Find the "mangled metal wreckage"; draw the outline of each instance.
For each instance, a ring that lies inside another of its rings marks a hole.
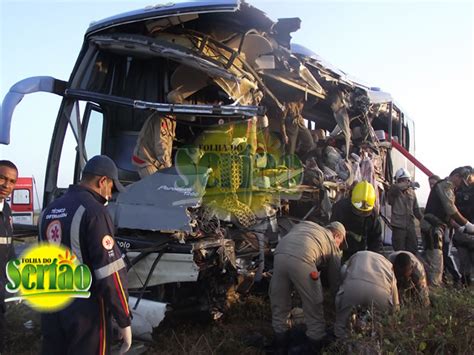
[[[261,11],[244,2],[213,1],[161,5],[117,16],[92,24],[86,33],[83,47],[69,81],[65,82],[48,77],[33,77],[17,83],[6,96],[2,109],[2,142],[8,144],[10,123],[14,107],[25,94],[37,91],[49,91],[63,96],[50,151],[45,186],[45,205],[65,191],[57,186],[59,162],[66,130],[70,127],[78,143],[74,180],[78,180],[86,158],[96,152],[111,156],[118,166],[121,180],[128,185],[126,192],[117,195],[108,206],[117,229],[116,236],[128,262],[132,307],[148,306],[151,300],[168,304],[175,314],[199,310],[220,317],[234,291],[246,293],[254,282],[262,279],[271,265],[271,250],[291,224],[290,220],[303,218],[324,222],[328,219],[332,202],[345,194],[354,181],[364,178],[377,184],[381,191],[391,175],[390,142],[385,142],[385,136],[397,136],[407,149],[411,145],[409,122],[387,94],[356,82],[306,48],[292,43],[290,34],[301,26],[298,18],[271,20]],[[141,179],[130,159],[140,130],[147,118],[153,114],[171,115],[177,124],[173,146],[173,166]],[[139,314],[152,326],[157,326],[166,311],[164,306],[151,317],[147,310]],[[94,152],[89,145],[95,138],[100,149]],[[79,102],[86,107],[81,117]]]

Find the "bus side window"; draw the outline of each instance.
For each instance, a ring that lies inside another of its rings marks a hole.
[[[55,198],[59,197],[67,188],[69,185],[74,183],[74,170],[71,164],[74,160],[76,156],[76,149],[77,143],[71,128],[69,124],[68,125],[65,136],[63,145],[61,151],[60,161],[58,171],[57,185],[58,191],[54,192]]]
[[[103,114],[98,106],[88,104],[85,111],[84,118],[83,131],[85,136],[84,140],[84,144],[88,160],[89,159],[96,155],[102,154],[103,135],[104,119]]]
[[[404,132],[403,137],[403,145],[406,150],[410,151],[410,134],[409,129],[407,125],[404,125],[403,128]]]
[[[415,143],[414,139],[415,133],[415,126],[413,121],[409,120],[408,120],[407,124],[406,141],[406,149],[412,153],[413,155],[415,152]]]

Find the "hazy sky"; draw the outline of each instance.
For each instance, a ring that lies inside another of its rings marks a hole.
[[[293,35],[293,41],[311,49],[334,65],[369,84],[389,92],[416,123],[416,157],[435,173],[444,177],[457,166],[469,164],[474,165],[472,142],[474,131],[474,115],[472,105],[474,101],[474,7],[472,1],[318,1],[314,0],[260,1],[248,1],[264,11],[273,19],[284,17],[300,17],[302,21],[301,29]],[[2,99],[14,83],[30,76],[47,75],[64,80],[68,79],[82,44],[84,32],[92,21],[149,5],[154,2],[97,0],[93,2],[73,1],[42,1],[0,0],[0,37],[1,41],[0,60],[0,95]],[[43,189],[45,167],[53,128],[61,98],[50,94],[38,93],[26,97],[18,106],[13,117],[10,146],[0,145],[0,158],[13,160],[18,166],[22,176],[35,176],[40,190]],[[418,194],[421,205],[427,197],[426,177],[418,170],[417,179],[423,185]],[[66,187],[72,174],[67,172],[61,176],[62,185]],[[72,167],[73,161],[67,163]]]

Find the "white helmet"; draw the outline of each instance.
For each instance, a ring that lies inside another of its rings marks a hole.
[[[404,168],[401,168],[397,170],[395,174],[395,179],[398,180],[403,178],[407,178],[411,180],[411,176],[409,172]]]

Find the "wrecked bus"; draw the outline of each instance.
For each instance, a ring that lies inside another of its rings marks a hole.
[[[14,108],[26,94],[42,91],[62,96],[51,143],[45,180],[43,207],[65,192],[67,186],[58,186],[58,164],[66,164],[61,155],[66,133],[73,132],[77,152],[75,161],[69,163],[74,172],[73,184],[79,181],[81,169],[89,157],[104,153],[115,161],[126,192],[114,195],[108,206],[116,228],[116,238],[127,259],[132,309],[152,300],[167,305],[176,313],[202,311],[218,319],[232,298],[249,290],[255,282],[264,279],[271,266],[271,250],[295,219],[309,219],[323,223],[329,219],[332,202],[348,194],[354,182],[364,179],[374,182],[379,194],[379,208],[384,211],[384,192],[397,168],[404,167],[413,171],[414,165],[395,149],[393,143],[410,154],[414,152],[414,125],[388,94],[356,81],[303,46],[292,43],[290,33],[299,30],[299,18],[271,19],[258,9],[245,2],[222,0],[157,5],[119,15],[91,24],[86,33],[81,51],[68,82],[45,76],[25,79],[14,85],[3,101],[0,125],[0,142],[7,145]],[[159,126],[153,138],[161,143],[159,156],[152,157],[156,173],[140,174],[144,160],[137,153],[140,140],[147,122],[157,118]]]

